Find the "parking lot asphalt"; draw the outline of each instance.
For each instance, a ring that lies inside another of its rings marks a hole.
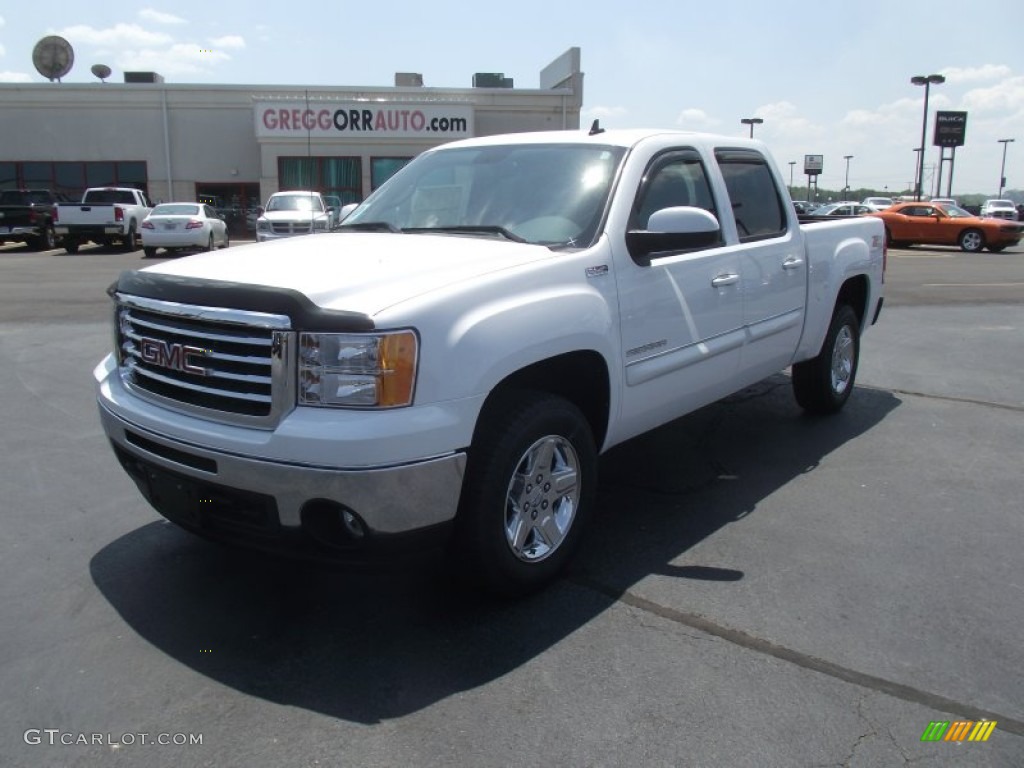
[[[323,765],[586,766],[1018,766],[1024,763],[1024,583],[1020,437],[1024,430],[1024,249],[970,256],[951,249],[891,251],[882,319],[864,338],[858,389],[842,414],[822,420],[803,416],[783,374],[608,452],[601,460],[600,508],[584,547],[566,577],[536,597],[513,603],[489,601],[454,588],[434,567],[334,571],[227,551],[161,522],[117,465],[98,425],[90,371],[110,347],[109,304],[102,292],[122,269],[143,266],[140,255],[84,249],[76,256],[5,246],[0,249],[0,474],[4,534],[0,539],[0,766]],[[930,722],[998,721],[985,743],[921,741]]]

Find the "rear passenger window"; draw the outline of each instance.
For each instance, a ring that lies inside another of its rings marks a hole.
[[[740,242],[745,242],[781,236],[787,230],[787,219],[784,204],[768,165],[763,156],[752,150],[729,149],[716,151],[716,156],[729,194]]]

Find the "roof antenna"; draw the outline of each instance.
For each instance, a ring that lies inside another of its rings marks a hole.
[[[599,134],[604,132],[606,130],[599,126],[599,118],[594,120],[590,129],[589,134],[591,136]]]

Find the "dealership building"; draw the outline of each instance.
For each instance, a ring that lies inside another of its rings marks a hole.
[[[538,88],[515,88],[512,79],[498,73],[472,74],[470,88],[427,87],[418,73],[396,73],[394,87],[214,85],[168,84],[157,72],[125,72],[125,82],[0,84],[0,188],[49,188],[77,199],[86,187],[116,185],[143,188],[154,201],[204,200],[217,205],[237,233],[243,231],[255,208],[273,192],[290,189],[314,189],[348,202],[360,201],[416,154],[449,140],[502,133],[579,128],[583,81],[579,48],[571,48],[541,70]]]

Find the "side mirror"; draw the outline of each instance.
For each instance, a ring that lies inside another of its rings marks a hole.
[[[256,208],[257,212],[257,216],[263,216],[265,212],[265,208],[261,206],[260,206]]]
[[[350,213],[356,209],[359,205],[359,203],[351,203],[345,205],[341,207],[339,214],[339,223],[345,220]]]
[[[646,230],[631,230],[626,233],[626,243],[631,256],[639,263],[648,264],[652,254],[661,253],[679,252],[709,247],[721,243],[721,227],[716,217],[704,209],[687,206],[680,206],[661,209],[653,213],[649,218]]]

